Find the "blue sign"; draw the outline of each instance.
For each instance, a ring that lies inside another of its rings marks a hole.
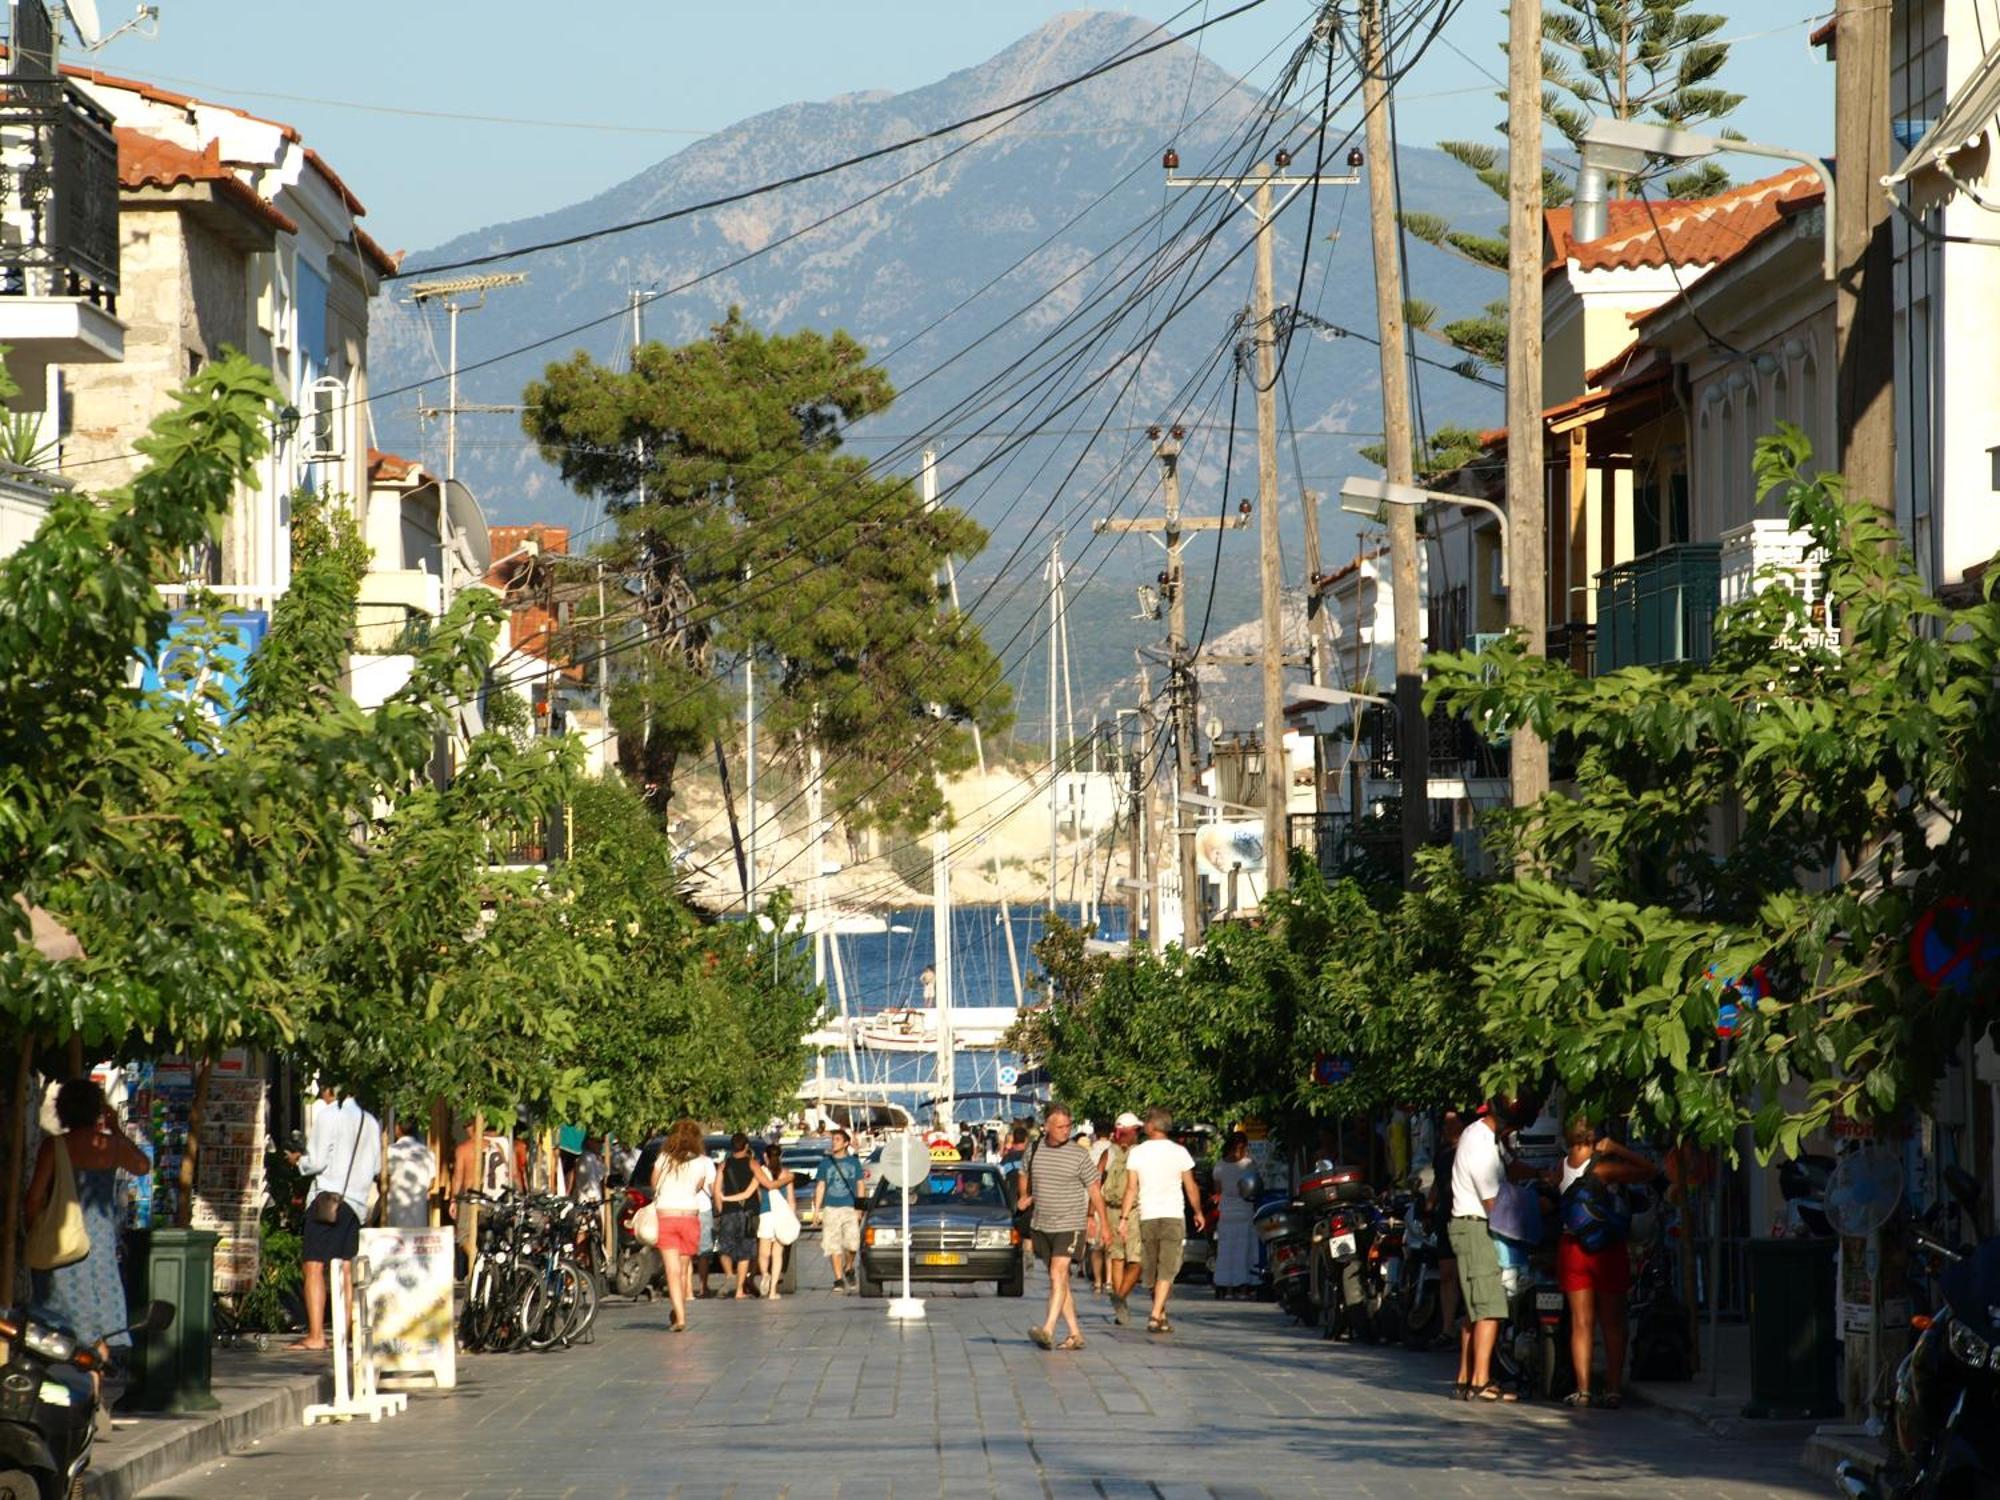
[[[1353,1060],[1321,1054],[1315,1060],[1313,1076],[1315,1083],[1324,1086],[1336,1085],[1346,1081],[1354,1072]]]
[[[226,724],[238,714],[249,660],[269,631],[269,618],[265,611],[228,611],[216,616],[197,611],[175,611],[155,656],[142,658],[141,690],[148,693],[179,692],[192,694],[213,688],[224,700],[217,721]],[[196,637],[209,644],[205,675],[192,679],[182,675],[193,667]]]

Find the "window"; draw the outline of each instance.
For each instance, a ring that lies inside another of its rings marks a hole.
[[[1820,466],[1829,467],[1837,461],[1835,455],[1821,450],[1821,437],[1820,386],[1818,364],[1814,353],[1809,349],[1802,362],[1800,385],[1800,425],[1813,447],[1815,459]]]
[[[1730,490],[1731,503],[1728,524],[1724,529],[1744,524],[1750,519],[1756,489],[1754,476],[1757,441],[1764,435],[1759,394],[1753,382],[1744,392],[1741,444]]]

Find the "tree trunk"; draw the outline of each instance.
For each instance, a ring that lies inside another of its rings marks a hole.
[[[176,1227],[184,1229],[191,1226],[198,1159],[200,1151],[200,1137],[211,1080],[212,1062],[204,1058],[198,1065],[189,1112],[186,1144],[179,1170],[180,1195],[176,1210]]]
[[[715,754],[740,883],[747,908],[750,896],[750,884],[745,846],[739,824],[726,755],[719,735],[714,741]]]
[[[24,1034],[21,1041],[14,1081],[12,1124],[7,1153],[7,1181],[3,1207],[0,1211],[0,1300],[13,1303],[20,1239],[25,1147],[28,1132],[34,1039],[31,1034]]]
[[[431,1105],[430,1141],[434,1159],[434,1173],[427,1220],[431,1227],[437,1227],[446,1222],[446,1208],[451,1190],[450,1176],[452,1159],[451,1116],[443,1098],[434,1098]]]

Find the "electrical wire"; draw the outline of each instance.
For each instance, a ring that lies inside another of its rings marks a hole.
[[[1259,7],[1266,0],[1245,0],[1230,10],[1184,32],[1120,54],[1076,76],[902,140],[752,187],[643,217],[509,249],[397,271],[384,280],[405,279],[476,268],[585,243],[703,213],[829,176],[942,138],[955,132],[1041,103]],[[1155,32],[1192,10],[1195,0],[1190,0]]]

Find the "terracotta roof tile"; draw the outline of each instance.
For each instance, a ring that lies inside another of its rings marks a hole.
[[[287,233],[296,233],[299,225],[261,197],[220,159],[219,142],[212,140],[199,152],[121,125],[114,128],[118,152],[120,187],[127,191],[171,188],[187,182],[212,185],[222,195],[274,228]]]
[[[360,252],[383,277],[393,275],[399,271],[406,254],[404,251],[389,252],[357,225],[354,230],[355,243]]]
[[[313,147],[306,147],[304,153],[306,161],[321,175],[340,197],[350,214],[358,218],[366,214],[365,207],[333,169]]]
[[[1804,165],[1773,176],[1736,187],[1710,198],[1695,200],[1616,200],[1608,205],[1608,233],[1584,246],[1573,242],[1571,208],[1550,210],[1545,217],[1551,273],[1572,262],[1580,271],[1675,266],[1712,266],[1731,259],[1789,214],[1823,200],[1823,188],[1816,172]]]
[[[132,92],[150,101],[180,107],[200,106],[225,109],[244,118],[274,127],[289,141],[301,142],[300,134],[293,126],[257,115],[238,107],[162,88],[156,85],[75,65],[63,64],[60,71],[66,76],[109,88]]]
[[[1821,47],[1831,48],[1835,41],[1837,30],[1837,17],[1828,19],[1810,33],[1808,39],[1809,46],[1816,48]]]
[[[422,472],[419,463],[371,447],[367,454],[367,471],[370,482],[399,482]]]

